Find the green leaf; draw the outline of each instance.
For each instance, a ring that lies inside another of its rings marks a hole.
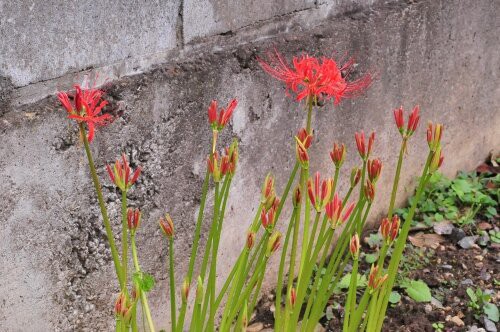
[[[495,207],[490,206],[486,208],[486,212],[490,215],[489,216],[493,217],[497,215],[497,211]]]
[[[435,221],[439,222],[443,220],[444,220],[444,219],[443,215],[439,213],[435,213],[434,216]]]
[[[483,307],[483,311],[488,318],[489,319],[494,322],[498,322],[499,320],[499,312],[498,308],[495,304],[491,303],[485,303]]]
[[[142,291],[148,292],[153,288],[155,284],[155,280],[153,276],[147,273],[143,272],[138,272],[134,273],[133,278],[134,282],[139,286]]]
[[[473,302],[477,302],[478,299],[473,289],[469,288],[467,288],[466,292],[471,300]]]
[[[420,280],[417,281],[413,280],[412,280],[404,282],[401,286],[401,287],[405,288],[406,292],[411,298],[417,302],[430,302],[431,300],[431,293],[429,288],[426,283]]]
[[[396,291],[392,291],[389,297],[389,302],[392,304],[398,304],[401,299],[401,295]]]
[[[373,233],[368,236],[367,240],[366,240],[368,245],[372,248],[374,248],[379,247],[382,243],[382,238],[380,234],[378,233]]]
[[[337,287],[342,288],[340,289],[345,289],[349,288],[351,277],[351,273],[347,273],[340,281]],[[362,288],[366,287],[367,281],[366,277],[367,276],[358,274],[357,277],[358,277],[357,282],[357,288]]]
[[[376,254],[367,254],[366,253],[365,258],[366,263],[371,264],[376,262],[378,258],[378,255]]]

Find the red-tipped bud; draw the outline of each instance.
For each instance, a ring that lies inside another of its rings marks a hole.
[[[213,100],[210,105],[208,111],[208,118],[212,128],[215,131],[220,131],[226,126],[230,119],[234,110],[237,105],[237,99],[232,99],[226,109],[221,108],[219,111],[219,114],[217,114],[217,101]]]
[[[320,173],[316,171],[314,178],[314,186],[313,181],[310,177],[307,184],[308,188],[308,193],[310,200],[312,204],[315,208],[317,212],[320,212],[325,206],[330,198],[333,184],[333,181],[330,179],[323,180],[323,182],[320,181]]]
[[[343,209],[344,212],[341,218],[342,223],[344,223],[349,219],[356,204],[354,203],[356,202],[353,202],[348,205],[348,206]]]
[[[384,240],[385,240],[389,239],[390,235],[391,227],[391,223],[388,218],[387,219],[386,217],[382,219],[380,226],[380,232]]]
[[[404,123],[403,108],[401,105],[400,108],[394,110],[394,117],[396,125],[398,129],[403,136],[404,132]]]
[[[407,129],[407,133],[409,137],[410,136],[416,131],[420,118],[419,111],[419,107],[417,104],[413,109],[409,117]]]
[[[129,300],[127,296],[124,292],[120,292],[120,293],[115,303],[114,309],[116,317],[127,324],[129,323],[131,318],[134,304]]]
[[[141,172],[141,167],[138,167],[133,173],[133,174],[126,157],[123,153],[121,160],[116,160],[113,168],[109,165],[105,166],[112,182],[123,192],[128,190],[137,180]]]
[[[395,240],[398,234],[400,225],[400,220],[399,216],[395,215],[394,215],[392,219],[390,231],[389,235],[389,239],[391,242]]]
[[[295,306],[297,294],[296,293],[296,289],[292,287],[290,291],[290,304],[292,308]]]
[[[279,232],[274,232],[269,238],[267,246],[266,255],[266,257],[270,257],[270,255],[278,249],[280,245],[281,239],[281,233]]]
[[[354,259],[358,259],[359,255],[360,246],[360,242],[359,237],[357,233],[355,233],[352,237],[350,241],[349,249],[351,254]]]
[[[332,151],[330,151],[330,157],[336,168],[340,168],[342,165],[345,159],[346,153],[346,149],[344,144],[338,145],[335,142]]]
[[[190,288],[190,280],[186,277],[183,282],[181,288],[181,295],[183,303],[186,302],[189,296]]]
[[[247,233],[247,237],[246,244],[247,249],[251,250],[253,247],[255,243],[255,239],[256,235],[255,232],[250,231]]]
[[[309,158],[308,154],[307,149],[301,141],[296,137],[296,157],[302,168],[307,169],[309,165]]]
[[[127,219],[128,229],[134,234],[136,230],[139,226],[141,221],[141,214],[139,209],[137,207],[135,210],[131,208],[130,207],[127,211]]]
[[[368,176],[371,182],[375,183],[378,179],[380,175],[382,167],[382,162],[378,159],[374,159],[372,160],[368,160],[367,163],[367,170]]]
[[[366,198],[370,203],[374,201],[375,195],[375,188],[373,183],[369,180],[367,180],[365,185],[364,188],[364,193]]]
[[[372,132],[369,137],[368,144],[367,152],[366,154],[366,158],[368,158],[371,153],[373,146],[375,138],[375,132]]]
[[[274,205],[268,210],[262,209],[261,214],[261,221],[263,228],[271,232],[274,227],[275,219],[275,212],[276,210]]]
[[[266,177],[262,188],[261,201],[265,210],[269,209],[273,205],[276,198],[275,188],[274,185],[275,181],[271,173],[269,173]]]
[[[378,273],[379,269],[378,265],[374,266],[372,265],[369,276],[368,281],[368,287],[370,290],[372,292],[382,286],[385,281],[387,280],[388,276],[386,273],[384,276],[380,277]]]
[[[301,198],[302,196],[300,186],[297,186],[294,191],[293,194],[293,206],[296,207],[300,206],[301,202]]]
[[[366,145],[365,140],[365,136],[364,131],[362,131],[358,133],[355,133],[355,138],[358,151],[362,159],[364,160],[368,158],[372,150],[373,145],[375,138],[375,134],[373,131],[370,135],[368,141],[368,145]]]
[[[353,188],[358,184],[361,178],[361,171],[358,167],[354,167],[351,171],[350,180],[350,186]]]
[[[296,137],[302,144],[306,150],[311,146],[312,142],[313,136],[307,132],[305,128],[301,128],[298,133]]]
[[[160,218],[159,223],[159,225],[165,236],[166,236],[171,239],[174,234],[174,225],[172,219],[168,213],[165,216],[165,218]]]
[[[433,123],[429,122],[427,130],[427,140],[429,147],[432,151],[436,151],[436,150],[440,144],[441,139],[444,128],[442,124],[437,124],[433,125]]]
[[[439,145],[433,154],[429,168],[429,172],[432,173],[433,173],[438,170],[441,166],[444,160],[444,157],[442,153],[441,148]]]

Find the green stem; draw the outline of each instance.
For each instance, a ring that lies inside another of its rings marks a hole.
[[[121,211],[122,215],[122,233],[121,237],[122,247],[122,275],[124,282],[122,287],[122,291],[127,292],[127,287],[128,253],[128,237],[127,230],[128,232],[127,217],[127,195],[126,191],[122,191]]]
[[[115,271],[120,284],[120,288],[123,288],[124,283],[124,279],[122,275],[121,268],[120,259],[116,247],[113,234],[110,223],[106,207],[104,201],[101,187],[96,171],[86,132],[83,123],[80,123],[79,126],[81,136],[83,140],[86,153],[89,164],[90,171],[93,182],[97,195],[99,205],[105,228],[107,238],[110,248],[115,268]]]
[[[407,145],[407,137],[403,138],[399,154],[397,166],[392,189],[389,209],[388,212],[388,218],[391,219],[392,217],[394,207],[395,203],[398,186],[403,160]]]
[[[351,277],[345,309],[345,313],[343,325],[343,331],[347,331],[349,328],[349,319],[353,316],[356,302],[357,280],[359,261],[358,257],[354,259],[353,269],[351,273]]]
[[[170,295],[171,319],[172,331],[176,331],[176,300],[175,277],[174,256],[174,252],[173,239],[171,236],[168,241],[169,241],[169,275]]]

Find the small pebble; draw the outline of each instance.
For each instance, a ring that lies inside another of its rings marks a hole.
[[[488,332],[497,332],[497,328],[495,323],[487,318],[488,317],[483,317],[483,321],[484,327]]]
[[[247,327],[246,331],[249,332],[258,332],[262,330],[263,330],[264,326],[263,323],[259,322],[257,322]]]
[[[452,322],[456,325],[460,327],[465,325],[461,318],[457,317],[459,316],[455,316],[450,319],[451,323]]]

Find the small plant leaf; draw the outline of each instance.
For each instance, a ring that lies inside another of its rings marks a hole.
[[[340,289],[345,289],[349,288],[351,277],[351,273],[347,273],[340,281],[337,287],[342,288]],[[367,276],[358,274],[357,277],[358,277],[357,282],[357,288],[361,288],[366,287],[367,281],[366,277]]]
[[[397,304],[401,300],[401,296],[398,292],[394,291],[392,291],[389,297],[389,302],[392,304]]]
[[[143,272],[137,272],[133,275],[133,279],[135,283],[139,286],[141,290],[145,292],[149,292],[154,286],[155,284],[155,280],[153,276],[147,273]]]
[[[498,308],[495,304],[491,303],[485,303],[483,307],[483,311],[484,313],[488,318],[489,319],[494,322],[498,322],[499,320],[499,312]]]
[[[376,254],[367,254],[366,253],[365,258],[366,263],[371,264],[376,262],[378,258],[378,255]]]
[[[420,280],[416,281],[415,280],[411,280],[411,281],[404,282],[401,286],[401,287],[405,288],[407,295],[417,302],[430,302],[432,297],[431,294],[430,290],[427,284],[424,282]]]

